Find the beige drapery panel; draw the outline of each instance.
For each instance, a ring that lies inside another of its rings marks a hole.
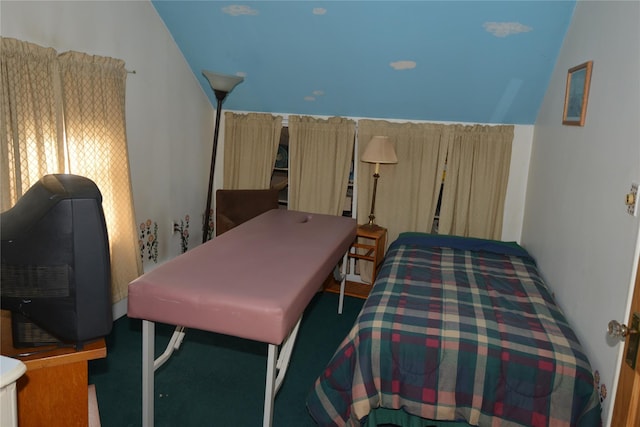
[[[334,117],[327,119],[318,119],[310,117],[296,116],[290,116],[288,120],[289,136],[289,193],[288,208],[293,210],[334,215],[342,215],[352,161],[355,133],[355,122],[344,118]]]
[[[389,137],[395,147],[398,160],[398,164],[381,164],[376,195],[375,214],[375,223],[388,229],[387,246],[402,232],[409,231],[431,232],[445,163],[448,141],[443,136],[444,129],[442,125],[426,123],[393,123],[385,121],[359,120],[358,145],[359,158],[371,138],[377,135]],[[373,188],[373,176],[375,165],[359,161],[358,166],[358,204],[357,217],[359,225],[368,222]]]
[[[504,205],[509,174],[512,144],[514,133],[514,126],[471,126],[453,125],[449,128],[452,133],[452,140],[449,147],[446,176],[440,213],[439,233],[501,240]]]
[[[53,50],[41,57],[33,53],[45,53],[45,49],[20,41],[3,39],[2,60],[3,79],[2,84],[3,127],[2,132],[2,167],[3,194],[11,194],[9,202],[11,207],[26,190],[45,174],[56,173],[71,173],[85,176],[96,183],[103,196],[102,204],[108,229],[111,258],[112,299],[116,302],[126,297],[128,283],[142,273],[134,218],[125,130],[125,90],[126,72],[123,61],[71,52],[56,56]],[[41,114],[49,109],[33,106],[56,106],[64,106],[65,142],[62,137],[62,122],[51,120],[62,113]],[[24,69],[15,69],[22,62],[38,73],[22,78],[5,78],[5,75],[27,73]],[[21,60],[9,59],[20,51],[26,55]],[[51,88],[33,81],[52,81]],[[13,165],[10,173],[4,168],[5,164]],[[5,185],[12,190],[5,193]],[[25,128],[17,133],[12,130]],[[36,164],[45,166],[30,168]],[[6,110],[12,111],[10,118]]]
[[[6,211],[38,180],[47,173],[64,171],[64,147],[62,114],[57,53],[54,49],[41,47],[30,43],[8,38],[1,38],[0,72],[1,78],[0,94],[1,122],[0,136],[1,140],[0,181],[0,211]]]
[[[114,301],[119,301],[127,296],[128,283],[140,275],[142,271],[133,205],[126,134],[125,109],[125,100],[127,71],[123,60],[89,55],[77,52],[67,52],[59,56],[64,106],[65,129],[68,153],[69,172],[91,178],[101,191],[103,198],[102,204],[109,233],[111,256],[112,292]]]
[[[240,114],[225,112],[225,127],[223,189],[266,189],[270,187],[271,176],[276,158],[282,125],[282,117],[258,113]]]

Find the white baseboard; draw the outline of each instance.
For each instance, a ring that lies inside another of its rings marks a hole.
[[[125,316],[127,313],[127,302],[128,300],[129,299],[125,298],[117,302],[112,305],[112,313],[113,319],[114,321],[120,318]]]

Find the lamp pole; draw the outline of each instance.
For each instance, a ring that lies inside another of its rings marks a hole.
[[[368,225],[371,227],[375,226],[374,225],[375,215],[374,216],[375,203],[377,188],[378,178],[380,177],[379,172],[379,163],[376,163],[376,167],[375,171],[373,175],[374,180],[372,197],[370,214],[369,215],[369,221]]]
[[[215,165],[217,154],[217,147],[221,117],[222,104],[227,95],[233,88],[245,79],[240,76],[233,76],[215,73],[207,70],[203,70],[203,74],[207,79],[214,92],[217,102],[213,141],[207,198],[202,230],[202,244],[207,241],[210,230],[212,194],[215,171]]]
[[[204,243],[208,240],[209,226],[211,219],[211,213],[212,191],[214,178],[216,157],[217,157],[217,144],[218,140],[221,115],[222,103],[228,92],[217,90],[213,90],[216,96],[217,102],[216,116],[214,128],[213,144],[210,169],[206,206],[203,226],[202,239],[202,243]]]

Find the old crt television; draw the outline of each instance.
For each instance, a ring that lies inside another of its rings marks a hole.
[[[109,244],[102,204],[102,196],[96,184],[88,178],[69,174],[45,175],[25,193],[12,208],[0,214],[1,263],[0,292],[1,308],[10,311],[14,347],[29,347],[55,344],[82,347],[84,343],[109,334],[112,327]]]

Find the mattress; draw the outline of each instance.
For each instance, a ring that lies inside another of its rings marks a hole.
[[[129,317],[199,329],[274,344],[281,344],[301,316],[308,303],[348,249],[355,237],[356,223],[352,218],[275,209],[260,215],[146,273],[129,284],[128,313]]]

